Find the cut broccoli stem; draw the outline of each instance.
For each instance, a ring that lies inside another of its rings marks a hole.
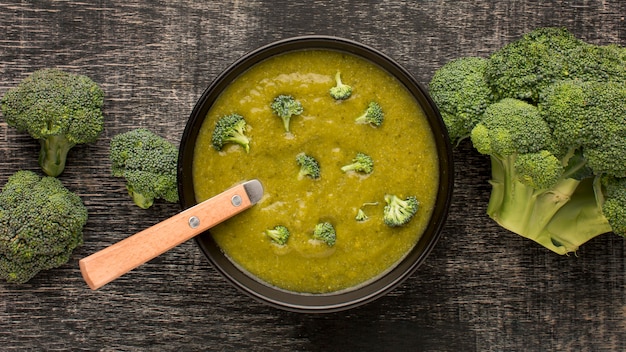
[[[47,175],[55,177],[59,176],[63,171],[65,167],[68,151],[76,145],[68,141],[68,139],[63,135],[54,135],[40,140],[41,147],[39,157],[39,163],[42,169]]]
[[[514,166],[515,156],[501,157],[491,155],[492,165],[492,191],[486,213],[501,226],[509,230],[532,240],[559,254],[566,254],[577,250],[579,246],[597,235],[611,231],[607,221],[602,215],[597,206],[595,201],[589,202],[583,198],[594,194],[584,196],[576,194],[582,181],[570,178],[561,179],[554,187],[546,191],[536,190],[518,181]]]
[[[552,242],[559,243],[564,247],[569,248],[577,248],[586,242],[595,237],[602,234],[611,232],[612,228],[602,212],[601,207],[596,206],[595,200],[596,195],[593,191],[593,187],[588,184],[593,182],[593,178],[588,178],[581,181],[580,185],[572,195],[569,202],[559,209],[547,225],[546,230],[550,235]]]

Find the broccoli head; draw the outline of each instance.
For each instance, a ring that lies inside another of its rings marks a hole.
[[[41,177],[32,171],[22,170],[11,175],[0,193],[0,277],[8,282],[17,283],[25,283],[41,271],[57,267],[67,263],[73,250],[83,243],[82,231],[88,217],[87,210],[79,196],[65,188],[57,178],[47,176]]]
[[[384,113],[380,105],[376,102],[372,101],[368,105],[364,113],[356,118],[355,121],[358,124],[370,124],[371,126],[378,127],[383,123],[384,117]]]
[[[301,153],[296,156],[296,162],[300,168],[298,174],[298,178],[301,179],[305,177],[308,177],[312,179],[319,179],[321,175],[321,172],[319,164],[315,158],[311,156],[304,153]]]
[[[212,135],[212,144],[215,149],[219,151],[223,149],[225,145],[230,143],[240,145],[248,153],[250,149],[250,140],[246,134],[247,124],[243,116],[235,113],[221,117],[218,121]]]
[[[343,166],[341,170],[345,172],[352,171],[368,174],[372,173],[374,168],[374,163],[372,158],[368,155],[360,152],[356,154],[355,159],[352,159],[351,163]]]
[[[341,80],[340,72],[337,72],[335,76],[336,85],[329,90],[330,95],[336,100],[343,100],[347,99],[351,96],[352,92],[352,88],[350,85],[344,84]]]
[[[286,227],[282,225],[278,225],[272,229],[266,229],[265,233],[273,242],[278,244],[280,245],[284,245],[288,242],[287,241],[290,236],[290,232],[287,227]]]
[[[290,120],[292,116],[296,116],[302,114],[303,108],[300,102],[296,100],[293,96],[289,95],[278,95],[272,102],[270,106],[272,110],[276,115],[282,119],[284,127],[286,132],[290,132]]]
[[[323,242],[330,247],[334,246],[336,239],[336,232],[334,226],[329,222],[322,222],[317,224],[314,228],[313,235],[313,239],[318,240]]]
[[[472,94],[479,95],[481,84],[473,86],[456,77],[447,77],[444,82],[430,83],[434,100],[439,99],[442,116],[452,114],[444,120],[452,138],[461,138],[469,127],[472,144],[477,151],[491,157],[491,190],[487,214],[504,228],[530,239],[559,254],[567,254],[595,236],[611,231],[624,236],[624,200],[626,169],[626,49],[617,45],[596,46],[578,40],[565,28],[538,28],[496,51],[485,61],[484,78],[495,99],[483,109],[484,100],[471,101]],[[470,106],[456,111],[446,105],[451,100],[453,108],[462,105],[447,97],[460,94]],[[463,124],[467,119],[463,112],[477,110],[473,126]]]
[[[385,224],[391,227],[395,227],[402,226],[410,222],[410,221],[418,211],[419,203],[415,196],[409,196],[404,199],[392,194],[386,194],[384,197],[386,204],[383,211],[383,219]]]
[[[111,139],[110,148],[110,157],[112,164],[112,174],[116,177],[124,177],[126,181],[126,187],[135,204],[142,208],[146,209],[153,205],[155,199],[161,198],[169,202],[178,202],[177,179],[177,167],[178,149],[174,144],[146,129],[135,129],[115,136]]]
[[[436,71],[429,84],[430,95],[437,106],[448,130],[449,135],[452,142],[468,137],[474,126],[480,121],[485,110],[493,101],[493,95],[485,77],[485,70],[487,66],[488,60],[484,58],[474,57],[463,57],[450,61]]]
[[[607,174],[619,177],[626,177],[626,113],[626,83],[612,82],[578,81],[568,80],[555,83],[544,91],[539,106],[542,116],[553,130],[554,137],[561,148],[567,151],[582,150],[583,155],[594,174]]]
[[[39,140],[41,145],[39,163],[43,171],[50,176],[57,176],[62,173],[65,167],[68,151],[77,144],[90,143],[95,142],[103,129],[103,115],[102,110],[104,93],[96,83],[86,76],[68,73],[57,69],[42,69],[35,72],[21,81],[16,87],[9,89],[0,102],[3,115],[8,125],[28,133],[35,139]]]

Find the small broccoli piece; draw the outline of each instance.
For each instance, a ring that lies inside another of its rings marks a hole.
[[[288,228],[282,225],[278,225],[272,229],[266,229],[265,233],[272,241],[280,245],[285,245],[290,235]]]
[[[79,196],[66,189],[57,178],[46,176],[42,177],[31,171],[22,170],[11,175],[0,193],[0,277],[10,283],[26,283],[40,271],[54,268],[67,263],[73,250],[83,243],[82,231],[88,217],[87,210]]]
[[[340,72],[337,72],[335,76],[336,85],[329,90],[330,95],[336,100],[343,100],[347,99],[351,96],[352,92],[352,86],[345,84],[341,81]]]
[[[486,58],[472,57],[462,57],[449,62],[436,71],[429,84],[429,93],[440,111],[452,142],[456,142],[469,136],[470,132],[481,119],[485,110],[494,100],[492,92],[485,78],[485,72],[488,62]]]
[[[299,173],[298,175],[299,179],[306,177],[313,179],[319,179],[321,175],[320,167],[318,162],[314,157],[301,153],[296,156],[296,162],[300,167]]]
[[[248,153],[250,149],[250,140],[246,134],[247,123],[241,115],[235,113],[223,116],[217,122],[212,135],[212,145],[216,150],[221,151],[225,145],[231,143],[239,145]]]
[[[356,156],[350,163],[340,168],[344,172],[353,171],[368,174],[372,173],[374,168],[374,163],[372,159],[369,155],[360,152],[356,154]]]
[[[63,172],[69,150],[78,144],[92,143],[96,141],[103,129],[103,116],[102,109],[104,98],[104,94],[101,88],[87,76],[67,73],[57,69],[42,69],[35,72],[21,81],[16,87],[9,89],[0,102],[3,115],[8,125],[28,133],[32,137],[40,141],[39,163],[43,171],[50,176],[58,176]]]
[[[416,214],[420,204],[414,196],[408,196],[407,198],[403,199],[395,195],[390,194],[386,194],[384,198],[386,202],[383,213],[383,219],[385,224],[391,227],[395,227],[402,226],[408,223],[414,216]]]
[[[355,119],[355,122],[359,124],[369,124],[375,127],[379,127],[383,123],[384,117],[384,113],[380,105],[376,102],[371,101],[368,105],[364,113]]]
[[[273,101],[270,106],[272,110],[276,115],[282,119],[284,127],[286,132],[290,132],[290,120],[292,116],[296,116],[302,114],[303,110],[302,104],[298,101],[291,95],[278,95]]]
[[[116,177],[124,177],[126,181],[126,187],[135,204],[144,209],[149,208],[158,197],[170,202],[178,202],[177,179],[177,166],[178,150],[175,145],[146,129],[135,129],[115,136],[111,139],[110,148],[110,159],[112,163],[112,174]]]
[[[361,222],[365,221],[369,219],[369,217],[362,208],[359,208],[355,217],[355,220],[359,222]]]
[[[359,208],[355,217],[355,220],[359,222],[363,222],[369,219],[369,217],[365,212],[363,208],[367,206],[374,206],[378,205],[378,202],[373,202],[369,203],[364,203],[361,208]]]
[[[321,222],[316,225],[313,232],[313,238],[323,242],[330,247],[334,246],[336,239],[336,232],[334,227],[331,223],[327,222]]]

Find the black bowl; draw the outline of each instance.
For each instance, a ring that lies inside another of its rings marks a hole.
[[[180,147],[178,169],[178,183],[181,206],[185,209],[197,204],[192,179],[192,164],[194,149],[200,128],[213,104],[223,90],[242,73],[258,63],[275,55],[287,52],[308,49],[321,49],[345,52],[368,60],[376,64],[398,79],[413,95],[424,111],[434,135],[438,152],[440,180],[436,204],[430,221],[424,233],[411,251],[393,268],[380,277],[354,289],[325,294],[305,294],[283,290],[261,282],[241,270],[227,258],[216,244],[208,231],[196,237],[196,242],[208,259],[221,274],[243,292],[272,306],[290,311],[305,312],[330,312],[352,308],[373,300],[390,291],[413,273],[424,260],[436,244],[447,215],[453,188],[453,173],[452,150],[446,130],[438,110],[424,88],[402,67],[386,55],[372,48],[356,42],[340,38],[327,36],[303,36],[278,41],[257,49],[243,56],[219,75],[205,91],[193,109],[183,135]]]

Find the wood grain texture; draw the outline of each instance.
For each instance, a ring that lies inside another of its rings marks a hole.
[[[122,351],[269,350],[343,350],[492,351],[564,350],[603,351],[626,350],[626,249],[623,239],[613,235],[600,236],[582,247],[576,256],[557,256],[531,242],[498,227],[484,215],[489,193],[489,161],[463,142],[455,151],[456,183],[453,206],[441,240],[420,270],[388,295],[368,305],[345,312],[323,315],[304,315],[279,311],[257,302],[230,286],[208,263],[190,240],[93,293],[81,279],[78,260],[179,212],[178,205],[161,203],[146,211],[133,205],[120,179],[111,177],[107,149],[112,135],[137,127],[146,127],[178,144],[192,107],[212,79],[243,53],[276,39],[305,34],[332,34],[364,42],[392,56],[426,85],[436,68],[455,57],[474,55],[484,56],[537,26],[567,26],[576,36],[594,43],[626,43],[626,2],[616,1],[410,1],[390,0],[367,5],[352,1],[246,1],[222,2],[200,1],[0,1],[0,96],[36,68],[57,67],[90,76],[105,89],[105,131],[96,144],[74,147],[61,182],[81,196],[90,212],[83,246],[76,250],[69,264],[41,274],[22,287],[0,283],[0,346],[2,351],[47,350]],[[38,143],[0,122],[0,184],[18,169],[37,170]]]

